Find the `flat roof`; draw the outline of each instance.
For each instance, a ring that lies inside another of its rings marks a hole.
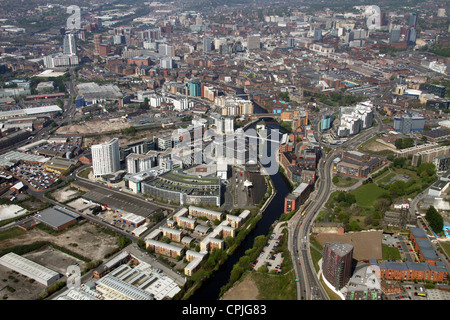
[[[60,226],[72,221],[80,217],[77,213],[72,212],[60,207],[52,207],[46,209],[42,211],[37,215],[35,219],[39,221],[52,227],[57,228]]]

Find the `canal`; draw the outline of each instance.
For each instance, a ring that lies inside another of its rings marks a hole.
[[[210,278],[191,296],[190,300],[217,300],[219,297],[221,287],[227,284],[233,267],[245,253],[245,251],[253,247],[254,239],[261,235],[267,235],[273,222],[279,219],[279,218],[283,212],[285,196],[291,191],[290,186],[285,177],[279,172],[270,176],[277,193],[263,213],[261,218],[254,229],[252,230],[241,244],[218,271],[212,274]],[[268,129],[277,129],[281,131],[278,123],[270,118],[265,118]]]

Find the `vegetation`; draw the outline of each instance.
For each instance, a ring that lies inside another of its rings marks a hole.
[[[335,175],[332,180],[333,184],[338,187],[348,187],[353,185],[359,180],[353,179],[350,177],[341,177],[337,175]]]
[[[395,247],[389,247],[388,245],[384,244],[382,244],[382,254],[383,260],[401,260],[401,256],[399,250]]]
[[[443,231],[444,222],[443,218],[435,208],[434,206],[430,206],[428,210],[426,211],[426,215],[425,217],[430,226],[436,234],[438,234]]]
[[[395,141],[395,145],[397,149],[402,149],[409,148],[413,146],[414,146],[414,139],[410,138],[400,138]]]

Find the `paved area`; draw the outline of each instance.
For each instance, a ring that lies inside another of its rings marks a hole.
[[[273,233],[270,236],[268,241],[266,245],[263,249],[259,256],[251,266],[256,270],[265,265],[267,265],[269,272],[273,270],[277,272],[281,272],[281,266],[283,259],[282,255],[277,251],[277,247],[279,242],[283,236],[282,231],[283,228],[280,228],[278,224],[274,229]]]

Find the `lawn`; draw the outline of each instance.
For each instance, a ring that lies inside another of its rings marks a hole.
[[[384,244],[382,244],[382,252],[383,260],[401,260],[401,258],[400,253],[398,249],[394,247],[389,247],[388,245]]]
[[[374,201],[378,199],[380,195],[382,195],[385,190],[372,183],[368,183],[351,192],[355,197],[358,205],[364,207],[368,207],[373,206]]]

